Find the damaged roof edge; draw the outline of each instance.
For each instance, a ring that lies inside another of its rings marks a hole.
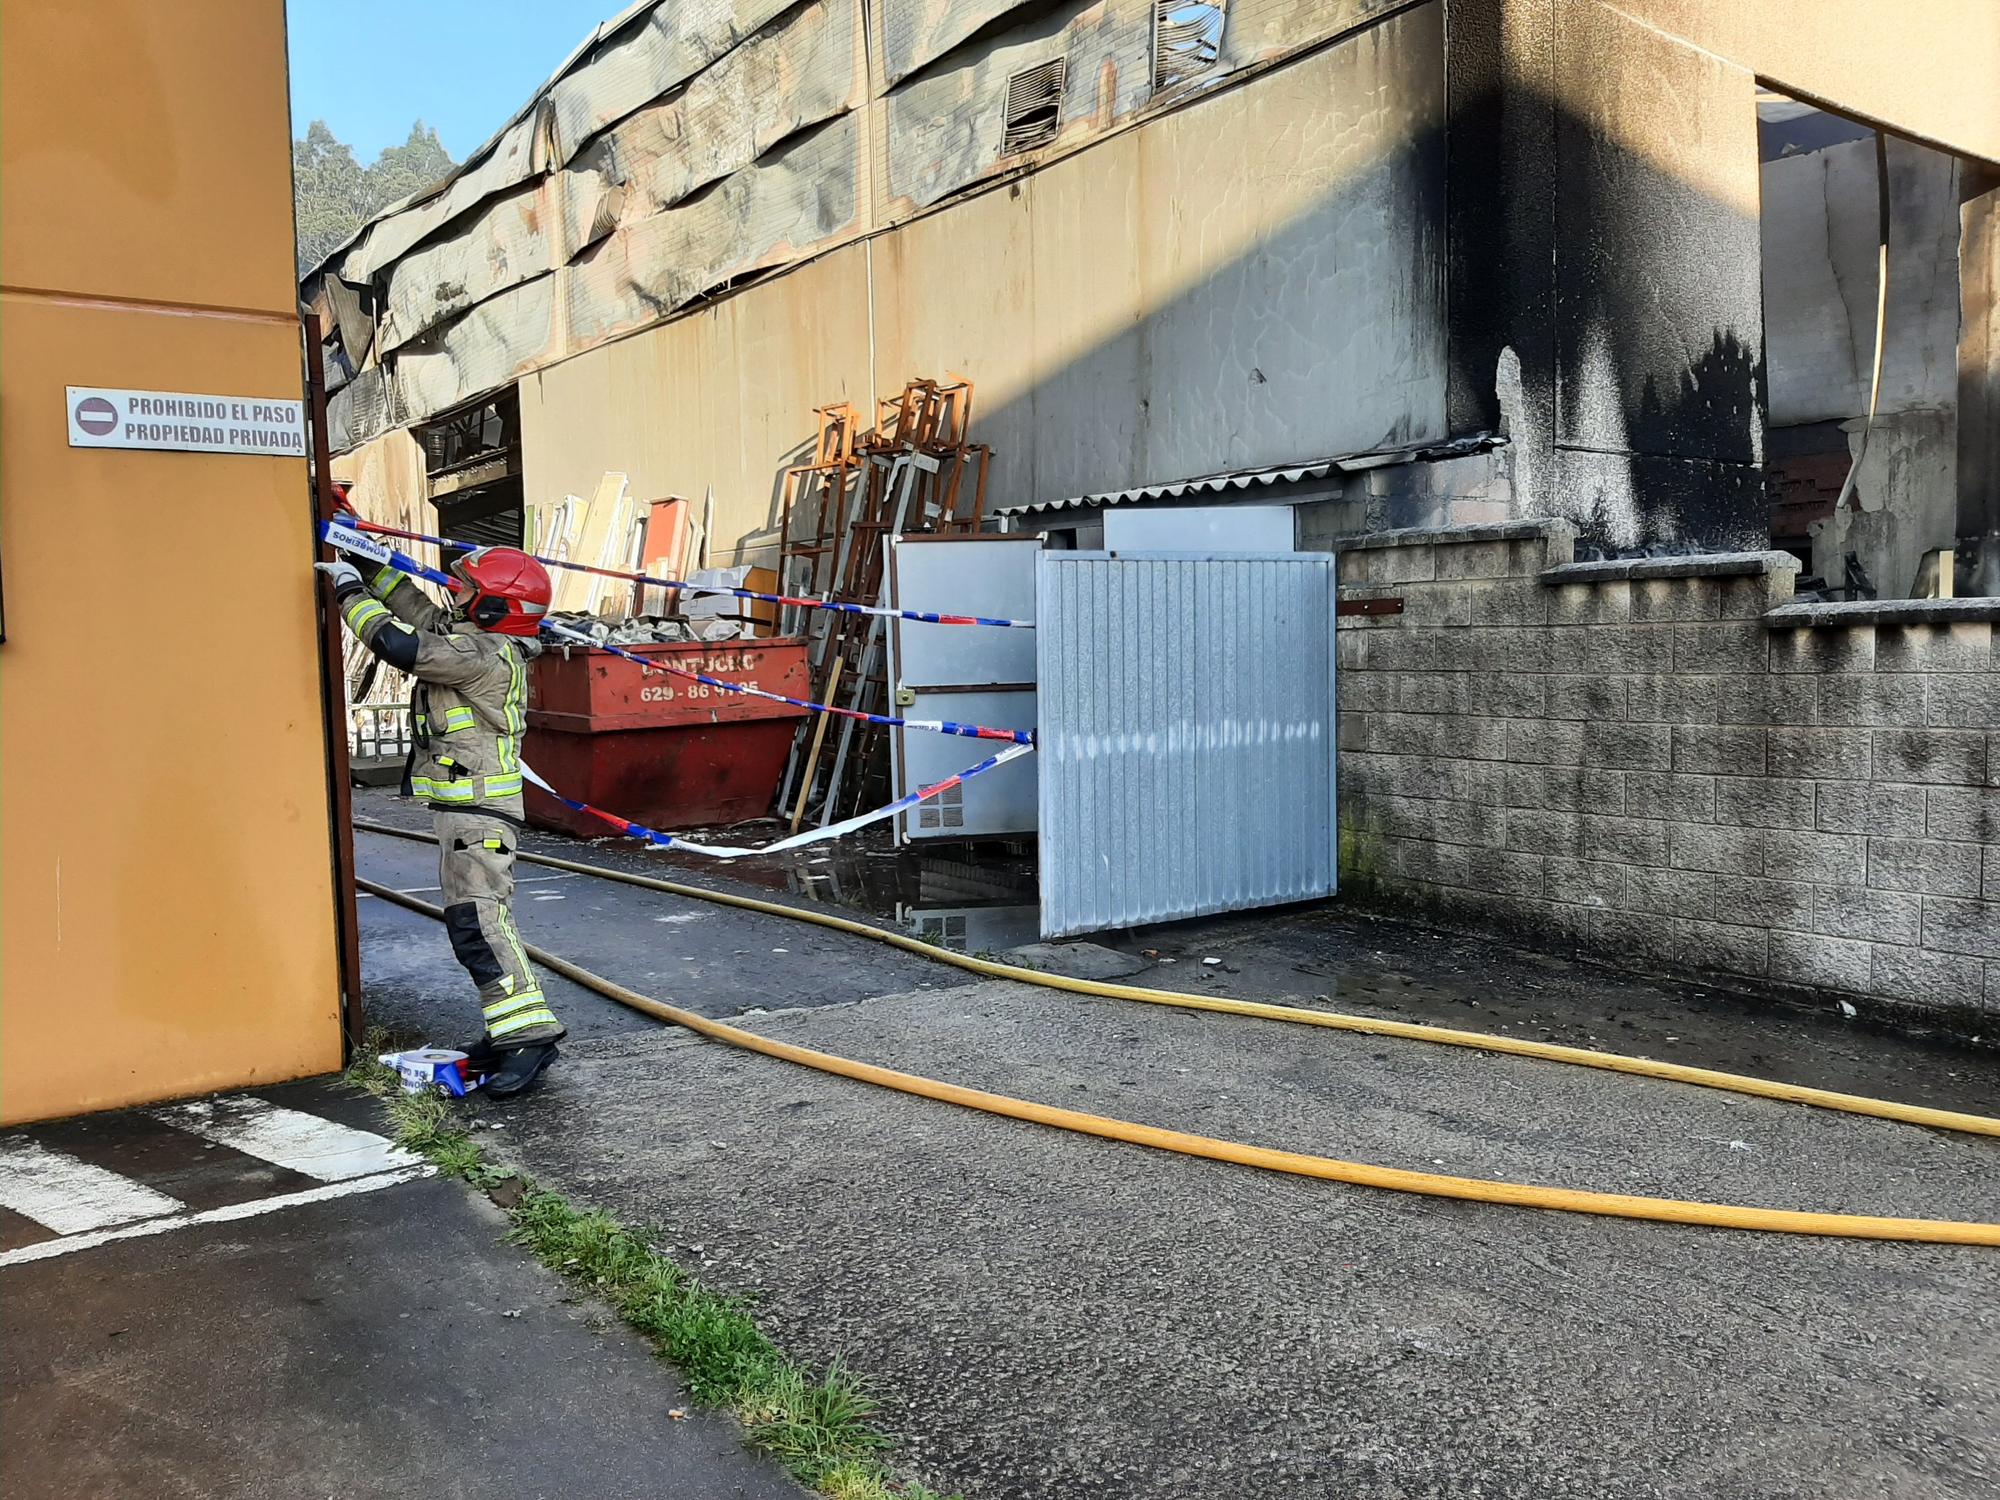
[[[1207,493],[1220,493],[1324,478],[1333,473],[1354,473],[1401,463],[1447,459],[1488,451],[1506,444],[1507,438],[1485,431],[1453,439],[1345,454],[1300,464],[1245,469],[1068,498],[1022,502],[991,508],[994,515],[1046,514],[1074,508],[1099,508]]]
[[[506,134],[522,121],[563,77],[567,76],[597,47],[658,6],[663,0],[635,0],[622,11],[597,25],[514,113],[502,122],[491,135],[441,179],[381,208],[358,225],[352,234],[324,254],[319,261],[298,276],[301,285],[326,272],[333,262],[354,246],[374,224],[404,212],[442,194],[463,175],[486,159],[495,150]]]

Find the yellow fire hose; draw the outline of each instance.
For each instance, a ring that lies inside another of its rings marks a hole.
[[[1503,1053],[1710,1088],[1962,1133],[2000,1137],[2000,1119],[1843,1093],[1721,1071],[1499,1035],[1340,1013],[1071,978],[959,953],[858,920],[522,850],[516,858],[540,866],[597,877],[686,898],[796,920],[878,942],[987,977],[1099,997],[1199,1010]],[[355,820],[355,829],[431,844],[431,835],[370,821]]]
[[[2000,1246],[2000,1224],[1805,1212],[1593,1192],[1425,1173],[1254,1146],[1047,1105],[935,1080],[775,1040],[646,997],[529,943],[528,956],[546,968],[630,1008],[732,1046],[911,1095],[1061,1129],[1227,1163],[1331,1181],[1437,1197],[1687,1225],[1906,1242]],[[381,899],[441,921],[442,909],[358,876],[356,886]]]

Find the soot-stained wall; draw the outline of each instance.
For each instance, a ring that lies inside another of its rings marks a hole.
[[[1661,540],[1732,546],[1763,545],[1769,531],[1762,491],[1762,351],[1754,75],[1589,0],[1448,0],[1451,412],[1453,429],[1504,426],[1511,439],[1515,489],[1522,510],[1574,521],[1586,542],[1616,546]]]

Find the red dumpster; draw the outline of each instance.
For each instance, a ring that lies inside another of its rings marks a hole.
[[[680,677],[646,670],[611,652],[573,648],[548,650],[530,665],[525,761],[566,795],[651,827],[673,829],[740,822],[770,811],[798,720],[807,710],[725,691]],[[679,668],[797,698],[810,697],[805,643],[794,638],[629,647],[635,654]],[[563,806],[532,785],[525,793],[527,818],[536,825],[588,837],[602,836],[607,826]]]

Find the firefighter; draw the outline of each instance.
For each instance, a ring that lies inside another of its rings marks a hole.
[[[511,913],[517,831],[524,826],[520,746],[526,720],[526,667],[539,652],[538,630],[551,598],[551,583],[542,565],[520,550],[489,546],[460,555],[448,568],[461,585],[449,610],[434,603],[405,575],[385,565],[367,582],[352,562],[320,562],[347,627],[374,656],[414,677],[411,756],[403,792],[429,802],[440,853],[440,887],[453,954],[478,988],[486,1029],[467,1051],[491,1095],[520,1094],[554,1059],[564,1031],[530,967]]]

